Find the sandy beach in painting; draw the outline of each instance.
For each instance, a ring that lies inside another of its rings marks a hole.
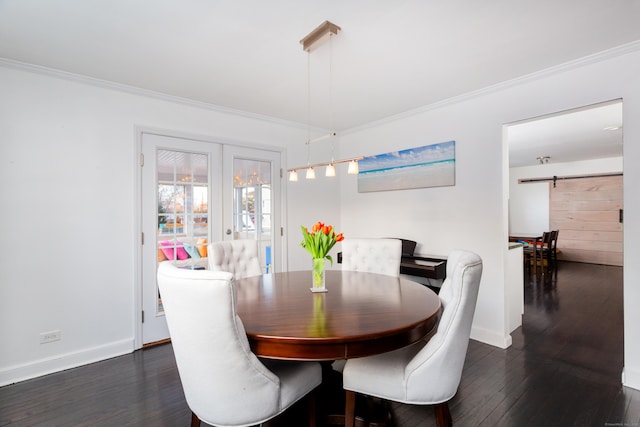
[[[358,176],[358,192],[387,191],[391,190],[441,186],[450,186],[455,185],[455,160],[452,159],[443,161],[377,170],[360,172]]]

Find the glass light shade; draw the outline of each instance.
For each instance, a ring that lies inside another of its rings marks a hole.
[[[315,172],[313,168],[312,167],[308,167],[306,173],[306,179],[315,179]]]
[[[296,182],[298,181],[298,175],[296,170],[291,170],[289,174],[289,181]]]
[[[353,160],[349,162],[348,170],[348,174],[357,174],[359,173],[359,169],[357,161]]]
[[[336,172],[335,171],[335,166],[332,164],[330,164],[326,166],[325,176],[330,177],[335,177]]]

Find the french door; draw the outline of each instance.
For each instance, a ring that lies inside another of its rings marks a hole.
[[[243,239],[258,240],[258,252],[263,273],[273,272],[276,261],[280,264],[282,250],[281,245],[281,217],[279,213],[281,204],[280,187],[280,153],[276,152],[235,146],[225,145],[223,152],[223,183],[223,200],[232,203],[233,209],[223,209],[224,240]]]
[[[160,262],[172,262],[182,268],[195,269],[208,268],[207,245],[214,240],[251,239],[258,241],[260,260],[264,272],[270,272],[280,265],[281,253],[280,233],[272,233],[280,228],[280,152],[255,149],[148,133],[142,133],[141,187],[142,243],[141,256],[141,340],[136,340],[144,345],[169,338],[161,297],[157,288],[156,273]]]

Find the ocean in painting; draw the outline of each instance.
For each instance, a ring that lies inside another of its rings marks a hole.
[[[360,171],[358,175],[358,192],[388,191],[392,190],[455,185],[455,140],[443,143],[430,145],[376,156],[366,157],[359,162]]]

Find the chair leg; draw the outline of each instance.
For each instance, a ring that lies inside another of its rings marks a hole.
[[[312,427],[316,427],[316,423],[317,411],[316,409],[317,389],[315,389],[308,395],[307,396],[308,403],[309,421],[309,426]]]
[[[345,422],[344,423],[345,427],[354,427],[355,423],[355,407],[356,393],[352,391],[346,390],[345,418]]]
[[[452,427],[452,418],[448,406],[448,402],[444,402],[435,406],[434,408],[436,417],[436,422],[438,427]]]
[[[201,423],[200,419],[196,416],[196,414],[192,412],[191,427],[200,427]]]

